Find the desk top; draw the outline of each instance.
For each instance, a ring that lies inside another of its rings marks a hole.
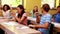
[[[0,26],[4,26],[2,27],[0,27],[1,28],[5,29],[7,33],[8,32],[11,34],[40,34],[40,32],[30,28],[27,26],[19,24],[13,21],[6,21],[9,19],[0,19],[1,20],[3,21],[0,21]]]

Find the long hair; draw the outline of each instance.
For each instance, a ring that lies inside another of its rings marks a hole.
[[[33,8],[33,15],[35,12],[38,12],[38,6],[34,6],[34,8],[37,7],[37,10],[35,11]]]
[[[19,8],[22,9],[21,14],[18,14],[18,19],[20,17],[21,18],[24,13],[25,13],[24,8],[22,5],[18,5]]]
[[[5,4],[3,7],[3,11],[5,11],[4,7],[5,9],[5,6],[7,6],[7,10],[11,10],[10,9],[9,5]]]

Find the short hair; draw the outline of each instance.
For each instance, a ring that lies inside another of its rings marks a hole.
[[[41,7],[47,12],[50,10],[50,6],[47,4],[45,4]]]
[[[56,7],[59,8],[60,6]]]
[[[4,12],[5,11],[4,7],[7,6],[7,10],[11,10],[10,9],[9,5],[5,4],[3,7]]]

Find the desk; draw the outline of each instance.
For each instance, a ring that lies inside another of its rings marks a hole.
[[[37,22],[36,21],[36,18],[29,17],[26,19],[33,21]]]
[[[32,24],[38,24],[36,22],[36,18],[28,17],[27,19],[31,21]]]
[[[60,23],[55,23],[51,22],[53,25],[54,23],[54,30],[58,32],[60,32]],[[28,20],[35,21],[33,23],[37,22],[36,21],[36,18],[28,17]]]
[[[60,23],[54,23],[50,22],[55,25],[53,26],[59,28],[60,28]],[[37,22],[36,21],[36,18],[28,17],[28,20],[35,21],[33,23]]]
[[[60,23],[51,22],[53,25],[54,23],[54,29],[56,32],[60,32]]]
[[[40,32],[30,28],[27,26],[22,25],[17,23],[13,21],[6,21],[9,19],[0,19],[1,20],[3,21],[0,21],[0,28],[4,30],[7,34],[40,34]],[[25,28],[24,29],[24,27],[25,27]]]

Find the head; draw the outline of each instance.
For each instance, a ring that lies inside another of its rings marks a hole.
[[[60,6],[57,7],[57,12],[60,13]]]
[[[18,5],[17,9],[18,13],[22,13],[21,14],[25,12],[24,9],[25,8],[21,5]]]
[[[44,4],[42,7],[42,13],[46,13],[49,12],[50,8],[51,7],[47,4]]]
[[[33,12],[38,12],[38,6],[34,6]]]
[[[24,13],[25,13],[24,8],[22,5],[18,5],[17,8],[18,14],[20,14],[21,18]]]
[[[5,4],[3,7],[4,12],[5,11],[10,10],[10,9],[9,5]]]

